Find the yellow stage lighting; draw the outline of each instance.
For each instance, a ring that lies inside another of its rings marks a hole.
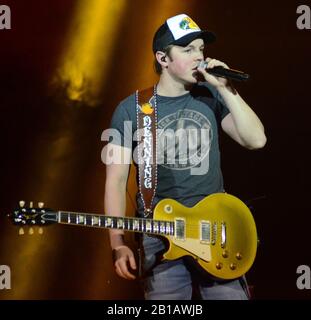
[[[77,101],[82,101],[89,105],[96,105],[96,98],[105,81],[107,66],[113,51],[114,45],[117,38],[119,27],[126,10],[126,5],[129,4],[126,0],[85,0],[79,2],[77,9],[76,15],[71,26],[67,41],[68,45],[65,49],[61,64],[56,79],[56,85],[61,85],[65,87],[67,96],[70,100]]]

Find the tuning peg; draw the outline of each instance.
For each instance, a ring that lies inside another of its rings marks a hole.
[[[29,235],[33,235],[34,231],[33,228],[29,228],[29,232],[28,230]]]
[[[25,229],[21,228],[19,230],[19,235],[24,235],[24,230]]]
[[[30,201],[29,208],[33,208],[33,201]]]
[[[25,201],[21,200],[20,202],[19,200],[19,205],[20,207],[24,207],[25,203]]]
[[[44,207],[44,203],[42,202],[38,202],[38,206],[39,208],[43,208]]]
[[[42,235],[43,233],[43,228],[40,227],[38,230],[38,234]]]

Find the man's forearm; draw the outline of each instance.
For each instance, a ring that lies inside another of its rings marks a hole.
[[[105,197],[105,214],[108,216],[115,216],[124,217],[126,210],[126,198],[125,187],[117,184],[106,184]],[[119,246],[124,245],[124,231],[116,229],[109,229],[110,244],[113,249]]]
[[[226,87],[219,89],[218,91],[225,103],[231,114],[237,130],[241,140],[247,145],[251,147],[255,147],[260,146],[265,144],[266,138],[264,133],[264,129],[263,125],[260,120],[255,113],[247,104],[237,92],[231,90]]]

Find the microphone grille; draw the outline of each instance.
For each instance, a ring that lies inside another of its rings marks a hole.
[[[198,64],[198,68],[206,68],[208,64],[209,63],[203,60],[201,60]]]

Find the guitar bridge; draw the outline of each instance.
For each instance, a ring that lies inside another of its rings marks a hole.
[[[221,246],[223,249],[226,245],[227,234],[226,233],[226,224],[227,223],[223,222],[221,224]]]
[[[212,231],[211,240],[211,244],[214,245],[216,244],[217,232],[217,224],[215,221],[212,226]]]

